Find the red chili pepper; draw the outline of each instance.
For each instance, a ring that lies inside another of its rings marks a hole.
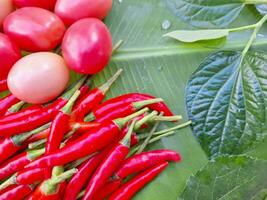
[[[112,194],[110,198],[107,199],[112,200],[127,200],[132,199],[133,196],[141,189],[147,184],[150,182],[157,176],[168,166],[168,162],[164,162],[138,175],[120,187],[117,191]]]
[[[124,162],[119,170],[115,173],[115,177],[121,179],[123,179],[130,175],[132,175],[148,169],[160,163],[168,161],[178,162],[181,160],[181,156],[176,152],[171,150],[152,150],[152,151],[140,153],[133,156],[124,161]]]
[[[101,161],[106,155],[106,153],[108,152],[104,151],[90,158],[86,161],[78,168],[78,172],[74,175],[68,184],[66,188],[64,199],[67,200],[76,200],[77,197],[79,193],[86,184],[89,179]]]
[[[20,170],[24,168],[24,167],[35,159],[43,154],[45,150],[43,149],[39,150],[33,150],[28,152],[24,152],[8,160],[0,166],[0,180],[4,179],[10,176]]]
[[[0,163],[4,162],[7,159],[13,155],[18,151],[20,150],[23,143],[25,141],[35,133],[47,128],[49,126],[48,124],[32,131],[28,132],[22,134],[4,138],[0,142]]]
[[[3,200],[21,200],[28,196],[33,190],[33,187],[29,185],[19,185],[12,189],[7,191],[7,192],[1,195],[0,194],[0,199]]]
[[[62,198],[62,195],[64,195],[65,187],[66,187],[65,180],[66,180],[72,177],[77,171],[76,169],[72,169],[72,170],[67,171],[57,176],[52,177],[52,178],[45,181],[37,187],[33,194],[27,199],[30,200],[57,200]]]
[[[0,92],[8,90],[7,82],[6,78],[5,80],[0,80]]]
[[[28,184],[32,184],[36,182],[40,182],[40,181],[44,180],[45,176],[45,173],[46,169],[44,168],[37,168],[35,169],[30,169],[32,170],[24,169],[22,170],[17,173],[16,178],[16,183],[18,184],[22,184],[26,185]]]
[[[9,191],[10,190],[11,190],[17,187],[17,185],[11,185],[6,188],[2,190],[0,190],[0,198],[1,196],[1,195]]]
[[[15,104],[19,102],[19,98],[18,100],[14,95],[10,94],[5,97],[1,99],[0,100],[0,116],[5,114],[10,107]]]
[[[27,166],[28,168],[41,167],[46,167],[59,166],[89,155],[102,149],[109,144],[111,144],[119,135],[121,130],[125,125],[129,121],[134,118],[148,111],[149,109],[145,108],[127,117],[118,119],[108,122],[106,122],[95,128],[74,142],[49,155],[44,156],[41,158],[33,162]]]
[[[130,141],[131,135],[133,131],[135,123],[135,120],[131,125],[125,137],[111,149],[100,164],[91,178],[87,186],[85,194],[83,198],[83,200],[88,200],[93,199],[93,197],[96,193],[96,191],[100,189],[112,175],[120,166],[128,154],[129,153],[130,145]]]
[[[37,111],[42,109],[44,107],[41,105],[34,105],[30,106],[26,108],[21,110],[22,111],[10,113],[9,115],[6,115],[0,118],[0,123],[5,122],[16,120],[22,117],[33,113]]]
[[[78,121],[83,121],[84,116],[88,113],[97,105],[104,99],[105,95],[111,86],[116,80],[120,75],[122,73],[122,69],[119,69],[114,76],[103,85],[99,87],[94,89],[82,98],[75,106],[73,110],[73,119],[75,119]]]
[[[21,133],[32,130],[47,123],[51,121],[62,107],[66,104],[68,100],[72,95],[80,86],[83,82],[85,78],[82,79],[82,80],[77,83],[74,87],[63,96],[58,99],[53,103],[45,108],[42,109],[32,114],[21,117],[16,120],[0,123],[0,136],[9,136]]]
[[[90,78],[87,78],[87,79],[84,85],[79,89],[80,93],[79,97],[78,97],[76,105],[77,104],[78,104],[82,98],[86,95],[88,95],[86,94],[90,91],[92,83]]]
[[[123,104],[119,107],[117,108],[113,108],[113,110],[108,113],[104,115],[96,115],[97,113],[92,112],[91,114],[86,117],[86,121],[91,121],[95,120],[95,121],[100,123],[105,121],[112,120],[118,118],[124,117],[131,114],[144,107],[153,104],[164,101],[160,98],[156,98],[158,99],[153,99],[142,101],[128,103],[128,102]]]
[[[120,108],[123,104],[147,100],[151,99],[155,99],[156,98],[152,96],[147,94],[133,93],[128,93],[130,94],[126,94],[110,99],[99,105],[95,108],[93,110],[93,114],[94,112],[95,116],[104,116],[108,114],[114,110],[115,109]],[[155,110],[159,112],[164,112],[164,115],[167,116],[172,116],[174,115],[170,110],[167,105],[164,102],[160,102],[160,103],[153,104],[148,106],[151,110]]]

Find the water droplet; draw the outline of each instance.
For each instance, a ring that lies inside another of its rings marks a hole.
[[[157,69],[158,71],[162,71],[163,69],[162,65],[161,67],[160,65]]]
[[[124,1],[122,0],[118,0],[119,3],[122,3]]]
[[[164,20],[162,23],[162,29],[165,30],[169,29],[171,26],[171,22],[168,20]]]
[[[262,34],[257,34],[258,37],[262,37],[263,39],[264,35]]]

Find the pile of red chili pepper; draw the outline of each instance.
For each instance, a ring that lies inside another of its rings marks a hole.
[[[27,105],[10,94],[0,100],[0,200],[20,200],[24,199],[33,200],[63,199],[68,200],[82,199],[87,200],[101,200],[105,199],[118,200],[129,200],[141,189],[155,178],[167,167],[169,162],[179,162],[182,158],[177,152],[167,149],[144,151],[148,145],[174,133],[174,130],[188,126],[190,122],[178,125],[166,130],[157,131],[158,124],[163,121],[177,122],[182,118],[173,114],[161,98],[156,98],[148,94],[134,93],[129,93],[104,101],[105,95],[115,81],[120,75],[123,70],[119,70],[103,85],[92,89],[91,77],[83,77],[71,86],[57,99],[47,105]]]

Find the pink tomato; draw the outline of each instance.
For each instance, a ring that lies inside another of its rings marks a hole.
[[[54,49],[58,45],[59,45],[61,41],[65,31],[65,27],[62,21],[56,15],[49,11],[41,8],[31,7],[27,7],[16,10],[12,13],[5,19],[4,24],[4,31],[21,49],[34,52],[39,51],[48,51]]]
[[[12,0],[0,0],[0,31],[4,20],[7,15],[11,13],[14,9]]]
[[[14,63],[21,58],[21,54],[18,48],[15,43],[12,42],[9,37],[1,33],[0,34],[0,80],[6,79],[9,72]]]
[[[71,26],[67,31],[63,39],[62,46],[62,50],[63,56],[69,67],[75,71],[79,73],[86,74],[94,74],[102,70],[108,63],[110,59],[112,52],[112,40],[111,35],[108,29],[104,23],[98,19],[92,18],[87,18],[78,21]]]
[[[62,57],[56,54],[49,52],[41,52],[39,53],[34,53],[24,57],[17,62],[12,68],[9,74],[7,79],[9,90],[18,98],[23,101],[30,103],[39,104],[48,102],[52,100],[62,93],[66,87],[69,80],[69,71]]]
[[[55,6],[56,0],[13,0],[16,7],[20,8],[23,7],[38,7],[43,8],[49,10],[53,10]]]
[[[101,19],[101,20],[107,16],[112,7],[112,0],[58,0],[55,7],[55,13],[63,20],[66,25],[70,25],[76,21],[80,19],[92,17],[93,18],[97,18]]]

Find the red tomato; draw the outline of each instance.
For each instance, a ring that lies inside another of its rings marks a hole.
[[[20,8],[23,7],[38,7],[43,8],[49,10],[53,10],[55,6],[56,2],[56,0],[13,0],[16,7]]]
[[[111,35],[108,29],[105,24],[101,21],[97,19],[93,18],[87,18],[78,21],[69,28],[66,33],[63,39],[62,46],[62,50],[63,56],[69,67],[75,71],[79,73],[86,74],[94,74],[102,70],[108,63],[110,59],[112,51],[112,40]]]
[[[10,71],[7,79],[9,90],[19,99],[29,103],[39,104],[48,102],[52,100],[61,94],[66,87],[69,80],[69,70],[66,65],[62,57],[54,53],[48,52],[41,52],[39,53],[34,53],[24,57],[17,62],[15,64]]]
[[[109,12],[112,7],[112,0],[58,0],[55,7],[55,13],[63,20],[66,25],[70,25],[76,21],[80,19],[92,17],[93,18],[97,18],[101,19],[101,20],[107,16]]]
[[[6,79],[9,72],[14,63],[21,58],[21,54],[17,46],[11,41],[9,37],[1,33],[0,34],[0,80]]]
[[[59,45],[61,41],[65,31],[65,27],[62,21],[56,15],[49,11],[41,8],[31,7],[27,7],[16,10],[12,13],[5,19],[4,24],[4,31],[21,49],[34,52],[39,51],[48,51],[54,49],[58,45]]]
[[[7,15],[11,13],[14,9],[13,5],[12,0],[0,0],[0,31],[4,20]]]

